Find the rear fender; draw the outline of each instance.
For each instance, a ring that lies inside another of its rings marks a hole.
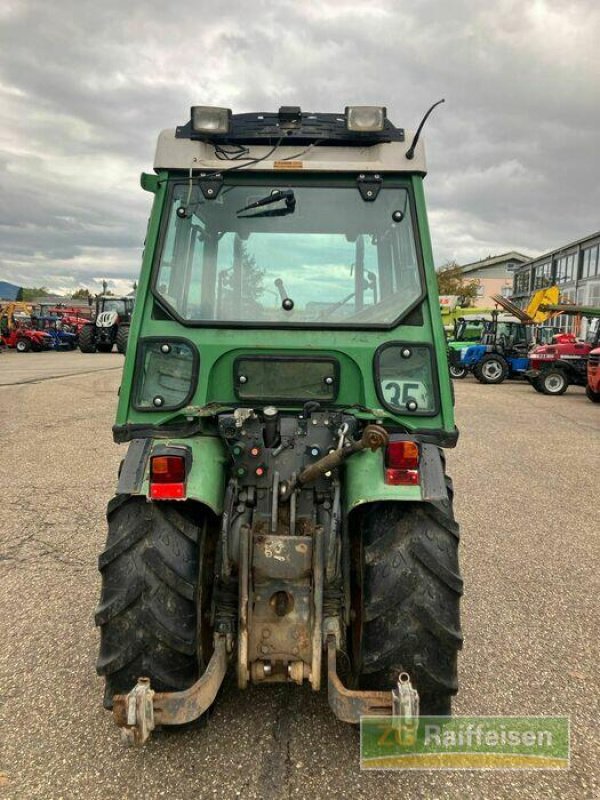
[[[186,500],[193,500],[204,504],[217,515],[222,514],[225,485],[227,457],[221,440],[217,437],[201,436],[182,440],[172,439],[135,439],[131,441],[120,471],[116,494],[139,495],[148,496],[150,459],[154,452],[164,454],[170,448],[175,448],[179,451],[184,451],[187,465]]]
[[[560,369],[565,373],[570,383],[580,383],[585,386],[587,373],[587,360],[582,358],[575,358],[571,360],[560,359],[544,365],[545,369]]]
[[[345,506],[347,513],[361,505],[379,501],[418,502],[444,502],[448,497],[443,459],[440,449],[433,444],[421,444],[420,475],[420,485],[394,486],[384,483],[384,458],[382,450],[373,451],[367,450],[360,452],[349,458],[344,467],[344,490]]]

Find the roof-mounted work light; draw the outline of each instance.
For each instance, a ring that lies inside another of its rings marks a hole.
[[[386,118],[386,107],[358,106],[353,106],[345,108],[346,127],[348,131],[359,132],[376,132],[384,130]]]
[[[191,108],[191,123],[192,131],[196,133],[211,134],[225,134],[229,133],[231,125],[231,117],[232,113],[231,109],[214,107],[200,106],[195,106]]]

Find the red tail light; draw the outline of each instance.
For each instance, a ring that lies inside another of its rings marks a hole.
[[[416,485],[420,484],[419,465],[420,453],[418,444],[412,441],[392,441],[387,445],[385,460],[385,483],[389,485]]]
[[[150,499],[184,499],[186,492],[185,480],[186,474],[185,458],[182,456],[166,455],[151,457],[150,478]]]

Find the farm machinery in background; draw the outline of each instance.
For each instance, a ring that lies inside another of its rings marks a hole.
[[[600,307],[548,303],[541,306],[541,310],[546,313],[571,316],[590,320],[585,340],[580,340],[573,334],[562,334],[555,337],[552,343],[537,347],[530,355],[530,366],[524,375],[536,391],[551,395],[562,395],[570,385],[585,386],[588,397],[595,402],[600,401],[600,381],[598,365],[600,358]]]
[[[529,351],[536,346],[536,325],[540,326],[540,334],[545,338],[555,333],[553,327],[542,325],[553,315],[540,307],[545,303],[557,303],[559,296],[558,286],[535,292],[526,310],[521,309],[500,295],[492,297],[495,303],[509,313],[501,314],[497,308],[488,315],[459,319],[455,326],[455,338],[448,343],[450,372],[453,378],[463,378],[471,372],[482,384],[501,384],[505,379],[524,376],[529,367]]]
[[[130,325],[134,302],[134,297],[130,296],[116,297],[109,294],[96,297],[93,319],[82,326],[79,332],[79,345],[81,352],[86,353],[102,352],[107,353],[111,352],[116,344],[118,352],[122,354],[126,353]]]
[[[600,346],[590,351],[588,358],[587,371],[587,376],[588,380],[586,388],[586,394],[589,400],[596,403],[600,402]],[[600,323],[597,323],[597,329],[600,328]]]
[[[32,305],[20,302],[11,302],[0,308],[0,344],[5,347],[10,348],[22,353],[30,351],[37,352],[52,349],[53,339],[47,332],[35,329],[32,325],[31,313]]]
[[[32,328],[37,331],[41,331],[49,335],[52,339],[52,349],[59,350],[63,349],[70,350],[76,349],[78,339],[77,335],[61,317],[48,315],[41,315],[39,316],[32,314],[31,319]]]

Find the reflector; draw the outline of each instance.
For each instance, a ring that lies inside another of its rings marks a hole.
[[[385,470],[385,483],[389,485],[418,485],[420,482],[419,470],[397,469],[388,469]]]

